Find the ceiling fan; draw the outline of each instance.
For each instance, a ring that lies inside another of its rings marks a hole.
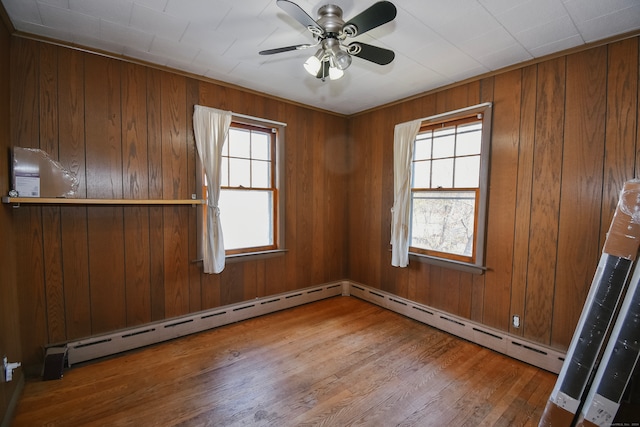
[[[397,13],[396,7],[389,1],[379,1],[345,23],[342,17],[343,10],[338,6],[331,4],[323,5],[318,11],[319,18],[315,20],[308,15],[300,6],[290,0],[277,0],[277,5],[289,15],[308,29],[312,34],[316,42],[312,44],[302,44],[260,51],[259,55],[268,55],[291,51],[318,47],[317,52],[306,60],[304,67],[309,73],[324,81],[327,76],[332,80],[342,77],[344,70],[350,66],[353,56],[381,65],[386,65],[392,62],[395,56],[394,51],[355,41],[347,44],[345,39],[355,37],[393,20]]]

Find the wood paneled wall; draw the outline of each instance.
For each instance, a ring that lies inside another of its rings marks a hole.
[[[230,263],[221,275],[203,275],[196,258],[195,210],[190,207],[88,207],[28,206],[2,211],[18,238],[15,251],[24,362],[35,365],[42,357],[42,345],[78,338],[339,279],[348,278],[559,349],[567,347],[587,293],[622,184],[637,175],[639,39],[633,38],[538,63],[348,118],[309,109],[286,102],[160,70],[40,42],[15,37],[11,39],[11,145],[42,148],[78,175],[82,197],[187,198],[195,192],[196,156],[190,117],[196,103],[287,123],[285,158],[285,229],[287,254],[276,258]],[[393,128],[397,123],[486,102],[494,104],[486,248],[486,274],[476,275],[414,261],[405,270],[390,266],[390,209],[393,202]],[[521,328],[511,327],[511,316],[521,316]]]
[[[196,210],[190,206],[73,206],[22,206],[11,211],[19,239],[16,245],[25,363],[33,365],[41,361],[43,345],[82,337],[346,278],[346,237],[347,127],[346,118],[160,70],[58,46],[16,37],[11,40],[11,140],[13,145],[43,149],[79,176],[79,197],[188,199],[196,190],[196,155],[192,125],[193,104],[200,104],[287,123],[284,159],[287,180],[284,185],[286,254],[268,259],[229,263],[221,275],[203,275],[201,264],[196,262]]]
[[[604,240],[624,181],[638,176],[638,38],[632,38],[535,64],[350,118],[351,154],[354,168],[349,187],[349,277],[354,280],[559,349],[567,349],[598,262]],[[405,269],[392,268],[390,260],[390,209],[393,203],[393,129],[395,124],[485,102],[493,102],[493,116],[486,252],[486,274],[476,275],[414,261]],[[521,316],[521,328],[513,328],[510,321],[512,315]]]
[[[15,233],[12,216],[11,207],[3,205],[0,209],[0,282],[0,358],[7,356],[10,362],[20,361],[22,357],[20,334],[20,328],[17,291],[15,241]],[[0,194],[5,195],[9,192],[9,164],[10,130],[9,114],[10,72],[9,64],[10,50],[10,39],[9,32],[0,16],[0,178]],[[4,421],[8,422],[7,418],[12,399],[17,399],[18,387],[21,371],[17,369],[14,376],[14,381],[9,383],[0,380],[0,425]]]

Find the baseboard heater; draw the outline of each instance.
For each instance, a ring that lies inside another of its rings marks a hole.
[[[493,350],[513,358],[555,373],[560,372],[565,354],[558,351],[485,326],[379,290],[351,281],[345,280],[271,296],[222,307],[185,316],[79,340],[50,346],[49,347],[65,347],[67,352],[67,366],[73,365],[173,339],[301,305],[340,295],[356,297]]]
[[[350,281],[348,287],[350,295],[362,299],[459,337],[519,360],[557,374],[561,369],[566,354],[549,348],[466,319],[461,318],[397,296]]]
[[[344,294],[345,282],[335,282],[320,286],[302,289],[287,293],[280,294],[213,309],[168,320],[97,336],[47,347],[66,347],[67,353],[67,367],[83,362],[154,344],[252,318],[301,305]]]

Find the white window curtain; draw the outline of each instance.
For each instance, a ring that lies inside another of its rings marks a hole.
[[[220,193],[220,185],[221,155],[231,122],[232,113],[198,105],[195,105],[193,121],[195,138],[198,154],[206,174],[208,191],[205,239],[203,247],[203,264],[205,273],[221,273],[225,266],[225,253],[222,229],[220,221],[220,211],[218,205]]]
[[[395,125],[394,134],[394,201],[392,209],[391,239],[392,251],[392,266],[405,267],[409,264],[409,235],[411,200],[411,162],[413,157],[414,143],[421,125],[422,119],[408,122]]]

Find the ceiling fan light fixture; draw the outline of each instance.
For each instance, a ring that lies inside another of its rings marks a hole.
[[[330,80],[335,80],[339,79],[344,75],[344,71],[340,68],[336,66],[335,58],[331,55],[329,58],[329,72],[328,72]]]
[[[329,68],[329,76],[330,80],[336,80],[341,78],[344,74],[343,70],[333,66]]]
[[[326,53],[328,54],[332,61],[332,65],[336,67],[341,70],[346,70],[350,66],[352,59],[348,53],[341,49],[339,40],[332,38],[327,38],[323,43],[323,47]]]
[[[350,55],[346,52],[338,49],[338,51],[333,53],[335,65],[339,70],[346,70],[351,64],[352,60],[351,55]]]
[[[324,52],[321,48],[315,54],[308,58],[304,65],[305,70],[311,75],[316,76],[320,70],[322,65],[322,60],[324,56]]]

